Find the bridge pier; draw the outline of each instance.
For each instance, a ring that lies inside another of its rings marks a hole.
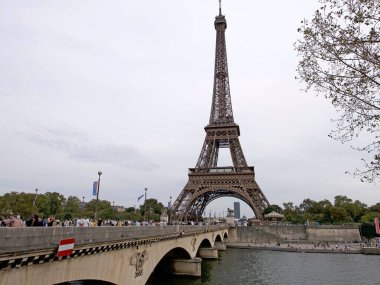
[[[216,247],[218,251],[225,251],[227,250],[226,245],[225,243],[221,242],[215,242],[215,247]]]
[[[210,248],[199,248],[198,252],[198,256],[201,258],[208,259],[218,259],[218,249],[216,247],[212,247]]]
[[[201,263],[202,259],[200,258],[195,257],[191,259],[174,259],[171,261],[171,265],[172,273],[176,275],[183,275],[199,277],[201,276]]]

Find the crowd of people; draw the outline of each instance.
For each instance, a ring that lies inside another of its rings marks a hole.
[[[17,228],[24,227],[55,227],[64,226],[68,227],[70,226],[83,227],[106,226],[152,226],[157,224],[153,221],[118,221],[110,219],[104,220],[100,218],[96,220],[94,219],[84,218],[68,219],[61,221],[57,219],[53,216],[46,217],[42,217],[42,218],[37,215],[33,215],[28,219],[22,220],[19,215],[11,215],[8,217],[1,217],[0,223],[0,227],[13,227]]]

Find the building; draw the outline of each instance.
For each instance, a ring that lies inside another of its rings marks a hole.
[[[125,212],[125,208],[126,207],[122,206],[115,205],[114,207],[113,205],[113,210],[114,210],[119,213]]]
[[[236,219],[240,219],[240,202],[234,202],[234,218]]]

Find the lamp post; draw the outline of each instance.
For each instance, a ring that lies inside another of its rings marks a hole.
[[[83,215],[84,217],[85,209],[85,202],[84,201],[85,197],[83,195],[82,200],[82,205]]]
[[[115,203],[113,200],[112,205],[113,219],[115,219],[115,214],[114,213],[115,209],[114,204]]]
[[[35,189],[36,194],[32,205],[32,216],[34,216],[34,210],[36,206],[36,201],[38,193],[38,188]]]
[[[102,175],[102,171],[98,171],[98,177],[99,175],[97,186],[97,195],[96,199],[95,214],[95,220],[97,219],[98,203],[99,197],[100,181],[100,176]]]
[[[171,225],[171,215],[172,201],[172,196],[170,196],[170,200],[168,210],[168,224]]]
[[[149,189],[145,188],[145,196],[144,211],[144,220],[146,220],[146,209],[147,205],[146,204],[147,194],[147,190]]]

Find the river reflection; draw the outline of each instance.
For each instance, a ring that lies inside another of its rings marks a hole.
[[[202,278],[197,278],[166,276],[149,280],[148,285],[223,285],[227,284],[237,285],[256,284],[260,285],[283,284],[300,284],[323,285],[327,284],[334,285],[348,284],[363,285],[373,285],[380,284],[380,256],[372,256],[356,254],[301,253],[269,251],[245,249],[229,249],[224,252],[219,252],[219,260],[202,260]]]

